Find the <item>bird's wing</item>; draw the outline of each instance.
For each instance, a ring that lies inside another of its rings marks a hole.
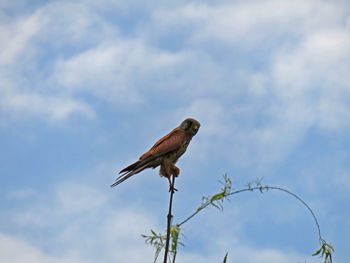
[[[146,159],[147,157],[154,156],[160,156],[174,150],[178,149],[185,141],[187,136],[186,133],[178,128],[175,128],[175,129],[156,142],[149,151],[144,154],[140,157],[140,160]]]
[[[148,167],[151,162],[155,159],[167,153],[175,150],[181,147],[185,142],[187,138],[186,133],[178,128],[176,128],[165,136],[156,142],[149,151],[142,155],[138,161],[132,164],[120,171],[121,174],[111,186],[111,188],[121,183],[133,175],[139,172]]]

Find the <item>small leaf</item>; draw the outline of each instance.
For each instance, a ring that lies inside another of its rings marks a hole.
[[[326,243],[324,244],[327,246],[334,252],[334,249],[330,244]]]
[[[250,182],[249,181],[247,185],[246,185],[249,190],[251,190],[252,186],[252,183]]]
[[[171,249],[172,252],[175,253],[177,252],[177,248],[179,243],[178,240],[179,235],[180,231],[180,227],[176,225],[175,225],[171,227],[171,232],[170,232],[172,240]]]
[[[216,194],[211,197],[210,200],[211,201],[213,201],[218,200],[223,198],[223,193],[222,192],[217,194]]]
[[[312,255],[314,256],[319,255],[322,249],[322,247],[314,253]]]
[[[228,253],[228,251],[225,255],[223,262],[224,263],[228,262],[227,261]]]

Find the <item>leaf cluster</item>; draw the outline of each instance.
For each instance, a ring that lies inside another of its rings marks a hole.
[[[219,192],[211,196],[203,196],[202,199],[202,205],[197,209],[198,211],[210,205],[220,210],[223,210],[223,203],[224,201],[228,196],[231,191],[232,187],[232,182],[230,178],[225,174],[223,177],[223,181],[219,181],[219,182],[222,186],[222,187]]]
[[[177,253],[177,249],[178,245],[180,245],[184,246],[184,244],[183,243],[179,241],[180,227],[177,225],[173,225],[171,228],[171,240],[172,240],[170,252],[175,254]]]
[[[145,243],[154,247],[155,249],[154,263],[156,263],[157,260],[161,251],[165,246],[166,239],[166,235],[158,234],[153,230],[151,230],[151,234],[149,235],[141,234],[141,237],[145,239]],[[177,249],[179,245],[183,246],[183,243],[179,241],[180,229],[181,228],[177,225],[173,225],[171,228],[171,246],[169,251],[174,257],[177,253]]]
[[[255,181],[249,182],[246,184],[248,190],[253,191],[257,189],[261,192],[259,193],[263,193],[264,190],[266,190],[266,193],[269,189],[269,186],[267,185],[263,186],[262,183],[263,177],[261,178],[257,178]]]
[[[312,255],[314,256],[321,255],[322,258],[324,258],[324,263],[332,263],[332,252],[334,252],[334,248],[329,244],[327,243],[323,240],[321,240],[321,247],[313,254]]]
[[[166,237],[166,236],[161,234],[157,234],[154,230],[151,229],[151,235],[149,235],[141,234],[141,238],[142,236],[145,240],[145,243],[150,245],[154,247],[155,248],[155,252],[154,263],[156,263],[158,257],[161,251],[165,245]]]

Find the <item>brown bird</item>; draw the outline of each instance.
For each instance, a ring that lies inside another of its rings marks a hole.
[[[155,168],[160,165],[159,175],[169,179],[170,190],[175,190],[171,182],[171,175],[178,176],[180,172],[179,168],[175,166],[175,164],[179,158],[186,150],[192,138],[198,131],[200,124],[196,119],[188,118],[183,121],[180,125],[155,143],[150,150],[143,154],[139,159],[139,160],[123,169],[118,173],[122,173],[111,186],[111,188],[121,183],[133,175],[138,173],[147,168]]]

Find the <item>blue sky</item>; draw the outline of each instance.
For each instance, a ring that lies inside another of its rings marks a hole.
[[[220,186],[217,182],[225,172],[232,180],[235,188],[240,188],[250,181],[263,177],[266,184],[288,188],[302,197],[311,206],[318,217],[323,237],[336,247],[335,262],[346,262],[350,233],[350,212],[347,208],[350,197],[350,133],[350,5],[348,1],[311,0],[307,1],[256,0],[248,1],[99,1],[4,1],[0,2],[0,171],[2,190],[0,194],[0,262],[59,263],[144,262],[153,260],[153,250],[145,245],[140,235],[153,229],[159,232],[165,230],[168,199],[167,180],[158,176],[158,170],[149,170],[133,177],[114,189],[109,188],[119,170],[134,161],[156,141],[189,116],[201,121],[201,128],[178,163],[181,170],[174,202],[175,223],[190,214],[200,204],[202,195],[214,194]],[[224,213],[211,209],[203,212],[183,227],[185,246],[179,252],[176,262],[220,262],[228,250],[229,261],[246,263],[321,262],[311,255],[318,247],[317,231],[310,215],[296,200],[277,192],[270,192],[263,195],[256,193],[240,194],[226,204]]]

